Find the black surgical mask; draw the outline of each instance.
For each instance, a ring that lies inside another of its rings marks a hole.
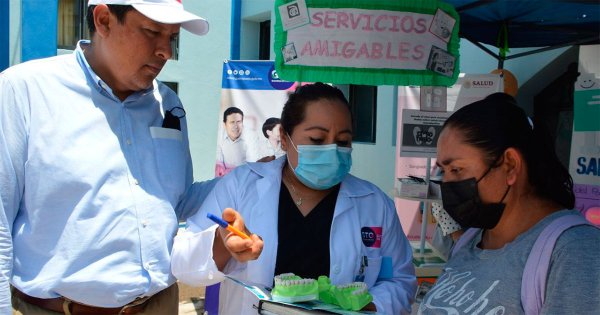
[[[483,204],[479,195],[477,183],[487,175],[492,168],[491,166],[486,173],[478,180],[472,178],[461,181],[447,182],[441,182],[442,199],[444,208],[452,218],[460,224],[463,229],[474,227],[472,228],[492,229],[497,225],[502,215],[505,205],[503,202],[510,189],[509,185],[501,200],[497,203]]]

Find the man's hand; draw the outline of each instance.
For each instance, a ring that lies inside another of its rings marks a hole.
[[[226,169],[223,163],[217,163],[215,166],[215,176],[218,177],[224,176],[226,173]]]
[[[261,254],[263,247],[263,241],[257,234],[251,234],[245,226],[242,216],[237,212],[230,208],[226,208],[222,214],[222,218],[232,226],[248,235],[250,239],[245,239],[221,227],[217,228],[217,239],[215,239],[215,243],[220,242],[222,246],[215,245],[214,250],[221,246],[225,251],[221,250],[215,251],[215,260],[220,270],[222,270],[231,257],[241,262],[245,262],[257,259]]]

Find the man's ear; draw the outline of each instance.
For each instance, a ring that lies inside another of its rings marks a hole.
[[[93,14],[96,33],[101,37],[107,37],[110,32],[111,22],[111,17],[110,10],[107,5],[103,4],[98,4],[94,9],[94,14]]]
[[[504,155],[502,168],[504,169],[507,175],[507,184],[512,185],[516,182],[519,177],[523,176],[526,171],[524,160],[524,158],[521,152],[512,147],[505,150]]]

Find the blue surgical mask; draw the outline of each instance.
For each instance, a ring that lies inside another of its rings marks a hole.
[[[351,157],[352,148],[344,147],[339,147],[335,144],[323,145],[301,145],[295,146],[288,135],[293,147],[298,153],[298,164],[295,169],[292,168],[288,157],[288,164],[298,179],[305,185],[313,189],[320,190],[328,189],[340,183],[346,176],[349,172],[352,164]]]

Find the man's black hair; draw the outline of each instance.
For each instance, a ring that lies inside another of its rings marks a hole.
[[[119,23],[123,24],[125,20],[125,16],[128,11],[135,9],[130,5],[117,5],[109,4],[108,7],[111,13],[115,14]],[[96,31],[94,20],[93,12],[96,5],[92,5],[87,7],[87,13],[86,18],[89,32],[91,38]]]
[[[244,115],[243,111],[240,109],[236,107],[233,106],[228,108],[224,111],[223,118],[223,119],[224,124],[227,120],[227,116],[228,116],[235,113],[241,114],[243,120]]]

